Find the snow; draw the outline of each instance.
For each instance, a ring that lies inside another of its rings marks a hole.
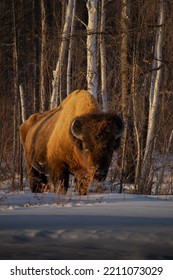
[[[99,194],[91,193],[86,196],[79,196],[73,192],[69,193],[65,196],[59,196],[52,193],[34,194],[27,190],[19,192],[7,192],[2,190],[0,193],[0,238],[1,242],[0,259],[81,259],[166,259],[173,259],[173,201],[172,196],[144,196],[131,194],[105,193]]]

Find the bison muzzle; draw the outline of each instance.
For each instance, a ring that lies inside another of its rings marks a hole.
[[[69,186],[69,174],[75,175],[76,180],[76,189],[79,194],[86,194],[90,181],[94,178],[100,181],[105,180],[111,161],[113,153],[118,147],[120,142],[120,138],[123,130],[123,123],[121,119],[117,114],[110,112],[102,112],[97,102],[91,94],[84,90],[77,90],[72,93],[61,103],[59,107],[49,111],[32,115],[20,126],[20,132],[21,142],[23,146],[27,173],[30,186],[32,192],[41,192],[45,187],[54,186],[54,191],[60,194],[65,194]]]

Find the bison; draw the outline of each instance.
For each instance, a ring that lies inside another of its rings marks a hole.
[[[69,186],[69,174],[75,175],[76,180],[76,189],[79,194],[86,194],[89,183],[94,178],[100,181],[105,180],[109,168],[114,150],[118,148],[123,128],[123,123],[121,119],[117,114],[110,112],[103,112],[94,97],[88,92],[84,90],[77,90],[72,93],[61,103],[59,107],[49,111],[32,115],[20,126],[20,136],[24,151],[26,167],[29,183],[32,192],[41,192],[44,186],[54,185],[54,190],[60,194],[65,194]]]

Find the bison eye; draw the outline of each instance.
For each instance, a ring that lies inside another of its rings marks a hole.
[[[76,139],[76,143],[78,148],[80,151],[89,152],[89,150],[82,141]]]
[[[80,151],[83,150],[83,146],[82,141],[81,141],[77,139],[75,139],[75,142],[77,147]]]

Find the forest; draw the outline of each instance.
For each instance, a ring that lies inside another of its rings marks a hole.
[[[102,107],[103,111],[112,110],[122,116],[124,123],[124,131],[118,155],[117,164],[112,163],[110,179],[112,183],[118,178],[121,193],[125,184],[133,184],[135,193],[150,194],[154,187],[154,192],[173,193],[173,60],[173,38],[172,34],[173,20],[173,0],[14,0],[0,0],[0,7],[0,132],[0,183],[6,180],[11,180],[9,186],[14,189],[23,189],[23,180],[25,172],[22,147],[20,142],[19,127],[31,114],[44,111],[58,106],[63,99],[73,91],[77,89],[86,89],[92,93]]]

